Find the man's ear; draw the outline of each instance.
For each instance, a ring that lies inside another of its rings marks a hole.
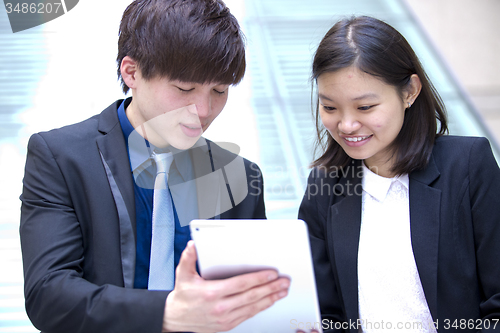
[[[405,91],[405,101],[404,99],[405,104],[411,103],[410,104],[412,105],[415,101],[419,94],[421,90],[422,86],[420,79],[417,74],[412,74],[407,88]]]
[[[130,57],[129,56],[125,56],[122,60],[121,62],[120,69],[123,80],[127,86],[131,89],[135,89],[137,85],[137,81],[138,75],[140,75],[137,62]]]

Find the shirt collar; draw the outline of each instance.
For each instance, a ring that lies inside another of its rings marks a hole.
[[[362,187],[364,191],[365,191],[373,197],[380,202],[384,201],[386,197],[390,187],[393,182],[399,181],[405,188],[407,191],[409,188],[409,178],[407,174],[400,176],[389,178],[383,177],[373,172],[362,162],[363,172]]]

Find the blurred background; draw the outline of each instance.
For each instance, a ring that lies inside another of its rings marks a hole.
[[[315,135],[312,113],[310,67],[313,53],[323,35],[340,18],[356,15],[370,15],[386,21],[400,31],[414,48],[448,108],[451,134],[488,137],[498,158],[497,142],[500,138],[500,66],[498,62],[500,51],[500,2],[495,0],[228,0],[226,2],[240,22],[247,39],[247,53],[248,71],[242,83],[231,89],[228,104],[223,112],[206,133],[206,137],[216,142],[227,141],[238,144],[242,156],[259,163],[264,175],[267,213],[269,218],[295,218],[306,183]],[[123,97],[116,76],[116,48],[118,27],[122,12],[131,1],[127,0],[81,0],[76,7],[63,16],[41,26],[17,33],[12,33],[4,5],[0,8],[0,196],[0,332],[36,332],[24,311],[22,263],[18,234],[20,200],[27,142],[31,134],[83,120],[101,111],[115,100]]]

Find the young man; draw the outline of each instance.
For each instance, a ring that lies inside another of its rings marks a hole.
[[[272,304],[287,294],[289,280],[278,278],[275,271],[264,271],[217,281],[205,281],[197,274],[195,246],[190,242],[187,221],[190,217],[217,218],[265,218],[262,178],[258,166],[240,158],[244,177],[235,183],[230,173],[238,157],[199,136],[224,108],[229,86],[241,81],[245,68],[244,46],[238,24],[221,0],[136,0],[125,10],[120,27],[118,69],[124,92],[132,90],[132,98],[116,101],[100,114],[80,123],[32,136],[29,143],[24,181],[20,229],[25,277],[26,310],[33,324],[43,332],[155,332],[184,331],[209,332],[229,330]],[[151,287],[153,257],[159,253],[154,246],[155,203],[157,190],[155,177],[160,168],[155,155],[171,156],[171,166],[167,168],[169,188],[173,204],[168,213],[176,223],[169,244],[176,268],[174,288]],[[206,179],[201,186],[192,182],[195,178]],[[183,180],[173,185],[170,178]],[[225,199],[232,206],[222,207]],[[215,199],[204,202],[207,196]]]

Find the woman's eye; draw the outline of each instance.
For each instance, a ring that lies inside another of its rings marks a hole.
[[[223,91],[219,91],[215,89],[213,89],[214,91],[215,92],[220,95],[221,95],[225,94],[225,90]]]
[[[331,111],[329,112],[336,110],[336,109],[337,108],[333,107],[322,105],[323,109],[326,111]]]
[[[357,108],[360,110],[365,111],[370,109],[375,105],[370,105],[368,106],[363,106]]]

